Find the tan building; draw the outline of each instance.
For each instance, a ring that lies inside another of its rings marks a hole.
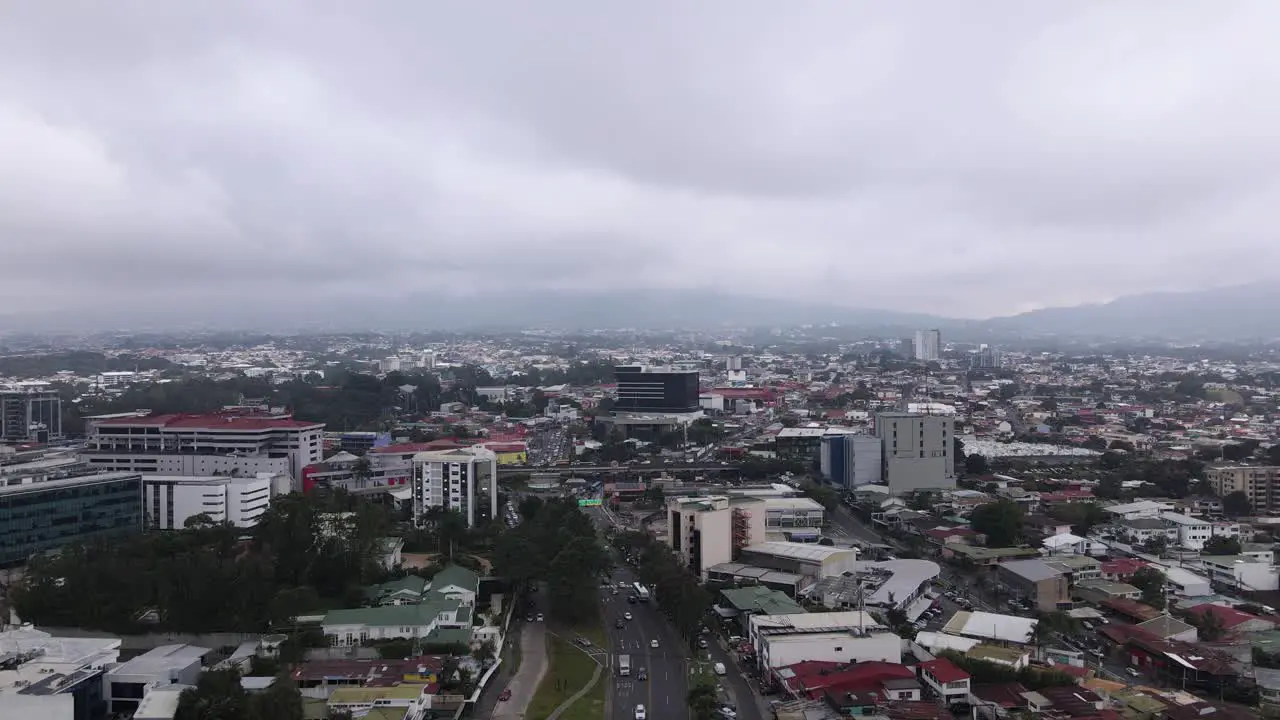
[[[717,496],[713,497],[675,499],[668,502],[667,509],[669,526],[666,541],[685,567],[705,579],[710,567],[734,561],[742,548],[766,541],[766,503],[761,499]]]
[[[1263,512],[1280,510],[1280,466],[1219,465],[1210,467],[1206,470],[1206,480],[1220,498],[1234,492],[1244,492],[1249,498],[1255,512]]]

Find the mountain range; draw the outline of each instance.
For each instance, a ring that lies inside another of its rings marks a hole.
[[[320,298],[301,304],[229,299],[218,306],[215,315],[141,305],[127,317],[116,307],[97,310],[91,307],[75,313],[36,313],[0,315],[0,336],[7,332],[232,329],[272,331],[429,330],[556,328],[571,329],[605,328],[696,329],[837,325],[847,333],[882,336],[905,336],[918,329],[939,328],[949,340],[985,342],[1012,336],[1055,336],[1076,338],[1202,341],[1267,340],[1280,337],[1280,283],[1258,283],[1232,287],[1174,293],[1155,293],[1127,296],[1108,303],[1043,309],[1011,316],[970,320],[882,309],[848,308],[835,303],[807,303],[693,290],[623,291],[604,293],[498,293],[462,298],[415,294],[390,302],[384,299]]]

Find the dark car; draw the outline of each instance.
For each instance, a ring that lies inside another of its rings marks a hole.
[[[638,669],[637,680],[640,681],[647,681],[648,677],[646,669],[642,667]]]
[[[615,626],[616,628],[621,629],[625,627],[625,622],[620,619],[616,621]]]
[[[637,603],[638,598],[634,595],[629,595],[627,599],[628,604],[633,604]]]

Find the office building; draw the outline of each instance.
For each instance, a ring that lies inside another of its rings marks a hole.
[[[881,443],[883,460],[883,478],[891,494],[900,494],[923,489],[955,489],[954,452],[954,420],[953,416],[897,412],[879,413],[875,419],[875,432]]]
[[[872,435],[850,434],[830,434],[822,436],[820,452],[820,469],[824,479],[833,484],[847,489],[863,485],[878,484],[883,481],[883,451],[881,439]]]
[[[146,528],[151,529],[182,529],[191,518],[204,513],[214,523],[228,522],[240,528],[254,527],[269,505],[278,481],[276,476],[265,473],[251,477],[231,477],[223,476],[203,477],[146,475],[143,480],[143,503]]]
[[[142,477],[136,473],[104,473],[95,475],[0,487],[0,567],[21,564],[34,554],[58,548],[71,542],[123,536],[141,531],[143,527],[142,494]]]
[[[1012,594],[1027,600],[1038,610],[1044,612],[1054,612],[1071,606],[1068,577],[1061,569],[1041,560],[1019,560],[1003,563],[998,566],[998,582]]]
[[[914,347],[916,361],[937,361],[940,355],[941,343],[940,330],[936,329],[916,331]]]
[[[43,443],[63,439],[61,397],[45,382],[23,382],[0,387],[0,443]]]
[[[614,412],[623,413],[660,414],[676,414],[695,413],[699,411],[699,374],[697,370],[685,370],[672,368],[630,365],[615,367],[615,376],[617,384]]]
[[[277,409],[236,408],[208,414],[165,414],[111,418],[89,422],[84,455],[92,467],[104,471],[127,471],[148,474],[193,476],[232,475],[253,476],[259,473],[288,474],[300,483],[304,467],[322,460],[324,423],[295,420],[288,412]]]
[[[727,356],[725,361],[726,367],[726,371],[739,371],[743,370],[743,358],[740,356]]]
[[[466,517],[469,528],[475,526],[481,488],[488,492],[490,502],[490,519],[498,516],[497,456],[492,452],[479,446],[446,450],[420,452],[413,456],[412,508],[415,524],[421,527],[433,509],[443,509],[461,512]]]
[[[1248,496],[1254,512],[1265,513],[1280,510],[1280,466],[1268,466],[1236,465],[1213,465],[1206,470],[1206,480],[1218,497],[1225,497],[1234,492],[1243,492]]]

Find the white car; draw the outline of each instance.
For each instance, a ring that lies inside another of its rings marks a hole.
[[[635,720],[647,720],[647,716],[645,708],[643,705],[637,705],[635,708]]]
[[[623,618],[628,621],[633,619],[632,613],[628,612],[625,612]]]
[[[653,648],[659,648],[659,642],[657,639],[653,639],[650,643],[650,647]]]

